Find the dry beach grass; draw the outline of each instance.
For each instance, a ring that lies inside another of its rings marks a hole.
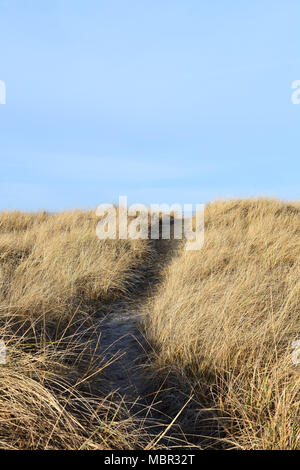
[[[150,302],[148,310],[147,329],[148,335],[156,350],[155,367],[162,371],[174,366],[185,381],[189,380],[201,406],[214,410],[213,416],[218,425],[218,437],[226,447],[241,449],[299,449],[299,404],[300,366],[292,363],[291,356],[291,347],[294,340],[300,337],[300,203],[288,204],[273,200],[258,199],[237,201],[217,202],[207,205],[205,216],[205,244],[201,251],[189,252],[182,250],[172,264],[166,268],[159,292]]]
[[[292,343],[300,334],[300,204],[259,199],[252,200],[220,201],[207,205],[205,216],[205,244],[201,251],[187,252],[182,244],[175,247],[166,241],[136,240],[99,240],[95,234],[97,219],[93,212],[72,211],[58,214],[7,212],[0,213],[0,336],[7,344],[7,363],[0,366],[0,449],[124,449],[149,448],[153,440],[144,424],[123,399],[117,399],[114,391],[107,386],[105,371],[109,366],[101,359],[97,342],[101,343],[101,322],[93,320],[109,313],[117,305],[136,300],[137,308],[146,313],[143,326],[149,345],[149,361],[144,373],[155,377],[168,388],[168,377],[172,377],[173,392],[161,393],[160,398],[165,414],[177,415],[184,403],[175,400],[181,390],[194,398],[178,417],[182,430],[202,449],[207,429],[213,430],[209,446],[243,449],[299,449],[299,366],[291,361]],[[167,264],[165,253],[169,250],[174,254]],[[109,340],[108,328],[112,323],[106,323],[106,344]]]
[[[153,251],[148,241],[99,241],[95,234],[97,219],[94,213],[77,211],[51,215],[46,213],[30,214],[15,212],[0,214],[0,338],[7,342],[7,365],[0,366],[0,447],[30,449],[133,448],[143,441],[126,407],[114,402],[113,397],[99,392],[97,396],[90,394],[90,381],[100,376],[106,365],[94,357],[94,347],[85,338],[93,333],[92,316],[110,302],[127,298],[131,290],[145,277],[145,269],[151,262]]]

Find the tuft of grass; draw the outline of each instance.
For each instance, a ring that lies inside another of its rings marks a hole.
[[[174,369],[185,383],[190,382],[194,393],[203,409],[214,410],[212,419],[217,430],[215,441],[217,445],[238,449],[299,449],[300,423],[299,403],[300,368],[291,361],[291,346],[293,341],[300,337],[300,205],[296,202],[290,204],[274,200],[257,199],[253,200],[218,201],[207,206],[205,217],[205,243],[202,251],[188,252],[181,249],[170,266],[166,267],[161,285],[156,296],[149,301],[146,330],[156,352],[154,367],[159,371]],[[194,417],[198,416],[202,409],[194,409]]]
[[[6,338],[7,350],[7,365],[0,365],[0,449],[61,450],[83,449],[88,450],[125,449],[142,448],[147,440],[147,435],[140,422],[123,403],[116,399],[113,394],[104,393],[105,385],[102,375],[106,365],[95,359],[91,344],[81,342],[75,335],[63,335],[60,340],[44,343],[33,337],[14,335],[1,327],[0,332],[1,336]],[[97,380],[98,386],[103,387],[96,393],[91,393],[90,388],[92,378]]]
[[[12,315],[28,319],[44,316],[46,323],[68,321],[75,311],[84,312],[92,307],[94,301],[98,311],[106,302],[118,300],[127,296],[130,290],[144,275],[143,266],[149,266],[153,256],[153,248],[149,240],[99,240],[96,236],[97,217],[91,212],[74,211],[52,215],[43,213],[34,215],[15,212],[0,214],[0,316]]]
[[[155,254],[154,246],[147,240],[99,240],[96,236],[97,217],[91,212],[72,211],[58,214],[6,212],[0,214],[0,339],[5,341],[7,348],[7,364],[0,366],[0,449],[131,449],[144,447],[149,440],[141,422],[117,397],[108,392],[103,373],[107,366],[99,356],[95,335],[101,335],[101,331],[93,331],[92,315],[101,313],[109,303],[129,298],[137,285],[145,280],[147,269],[151,268]]]

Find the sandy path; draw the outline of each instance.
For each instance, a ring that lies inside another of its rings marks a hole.
[[[103,313],[99,312],[99,318],[95,320],[95,332],[101,335],[97,348],[97,357],[101,358],[101,364],[110,363],[101,374],[105,379],[106,392],[114,394],[114,400],[118,398],[130,410],[130,414],[141,421],[144,429],[153,440],[157,440],[169,425],[172,419],[166,415],[170,409],[171,402],[178,398],[178,392],[168,391],[167,403],[163,403],[166,397],[164,389],[163,376],[160,380],[152,374],[149,359],[149,346],[143,333],[143,325],[145,317],[145,303],[155,291],[155,287],[159,282],[159,272],[165,264],[171,260],[167,253],[160,258],[157,267],[157,272],[150,276],[136,291],[132,296],[135,302],[122,302],[110,305],[109,310],[103,318]],[[168,446],[176,441],[180,432],[178,426],[174,424],[171,431],[160,440],[160,444]],[[160,393],[164,393],[164,399],[160,399]],[[178,407],[173,415],[178,412]]]
[[[148,436],[147,442],[159,440],[159,445],[167,446],[170,441],[169,437],[160,438],[171,420],[160,409],[161,401],[157,393],[159,386],[156,379],[154,382],[148,366],[149,360],[147,352],[149,348],[142,332],[144,315],[141,310],[129,304],[118,304],[103,318],[98,320],[101,334],[98,349],[98,353],[102,364],[110,363],[101,374],[105,379],[106,393],[113,393],[114,401],[120,401],[128,409],[130,414],[141,428],[143,434]]]
[[[101,332],[100,347],[100,352],[105,362],[113,361],[106,369],[105,374],[110,384],[111,391],[116,391],[129,402],[136,401],[138,397],[144,395],[146,387],[144,369],[143,365],[147,357],[146,352],[147,347],[144,336],[141,332],[141,328],[143,319],[143,314],[132,310],[129,305],[116,305],[114,310],[109,313],[104,320],[100,320],[99,328]]]

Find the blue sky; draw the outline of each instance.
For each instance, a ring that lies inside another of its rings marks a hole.
[[[130,203],[204,203],[217,198],[271,196],[287,199],[300,199],[300,160],[299,155],[300,107],[291,103],[291,83],[300,78],[300,0],[126,0],[0,0],[0,80],[5,81],[7,89],[7,105],[0,105],[0,209],[53,210],[94,207],[103,202],[116,202],[119,195],[127,195]]]

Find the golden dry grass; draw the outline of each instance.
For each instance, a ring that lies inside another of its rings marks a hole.
[[[0,449],[26,449],[35,450],[62,449],[67,450],[82,449],[86,450],[127,449],[141,447],[146,436],[141,431],[141,424],[134,418],[126,407],[114,400],[113,396],[92,395],[86,392],[81,382],[87,380],[87,373],[91,368],[91,364],[83,370],[81,365],[80,372],[76,365],[75,356],[80,354],[85,346],[74,348],[73,341],[66,342],[61,349],[57,343],[53,342],[44,347],[36,343],[36,351],[26,351],[27,341],[22,341],[15,336],[11,336],[7,338],[8,352],[8,363],[0,368]],[[99,368],[96,374],[101,375],[103,369]]]
[[[205,244],[201,251],[190,252],[182,250],[164,273],[164,279],[156,296],[149,303],[147,323],[147,333],[156,350],[156,367],[159,372],[173,368],[193,384],[194,392],[202,406],[214,409],[214,416],[218,425],[218,441],[230,448],[247,449],[299,449],[300,425],[299,403],[300,365],[293,364],[291,357],[291,344],[300,335],[300,203],[289,204],[273,200],[254,200],[220,201],[207,205],[205,217]]]
[[[8,359],[6,365],[0,365],[0,449],[117,449],[142,447],[145,434],[140,431],[141,424],[132,416],[125,406],[106,393],[102,372],[106,365],[101,363],[101,358],[95,356],[96,344],[90,344],[86,337],[93,336],[91,314],[102,310],[108,302],[124,299],[145,276],[145,267],[150,266],[153,255],[153,246],[147,241],[100,241],[96,236],[96,225],[98,220],[92,212],[75,211],[53,215],[45,213],[31,214],[16,212],[5,212],[0,214],[0,338],[6,342]],[[91,389],[94,379],[100,387],[96,394]]]
[[[97,219],[93,212],[74,211],[59,214],[7,212],[0,214],[0,338],[6,341],[8,358],[6,365],[0,365],[0,449],[125,449],[148,448],[153,442],[142,423],[124,403],[108,392],[103,372],[106,366],[97,355],[95,339],[102,331],[94,331],[93,315],[105,310],[111,303],[135,298],[153,273],[155,278],[167,259],[166,253],[179,246],[173,262],[165,266],[160,276],[160,283],[147,304],[146,334],[153,346],[153,368],[162,381],[167,372],[177,390],[160,394],[165,412],[175,416],[183,405],[175,399],[192,391],[197,401],[191,401],[179,416],[179,421],[186,433],[199,434],[191,440],[202,447],[211,446],[241,449],[299,449],[300,366],[291,361],[292,342],[300,336],[300,204],[260,199],[216,202],[205,207],[205,243],[202,251],[188,252],[182,246],[164,241],[153,242],[146,240],[99,240],[95,235]],[[211,431],[208,441],[202,437]]]
[[[117,300],[127,295],[129,290],[142,275],[141,267],[150,263],[153,249],[149,241],[139,240],[99,240],[96,236],[97,217],[91,212],[74,211],[52,215],[41,213],[37,214],[13,213],[1,213],[0,218],[0,315],[16,315],[29,318],[44,315],[47,323],[68,320],[75,310],[82,312],[91,307],[92,301],[97,301],[97,310],[107,301]]]

